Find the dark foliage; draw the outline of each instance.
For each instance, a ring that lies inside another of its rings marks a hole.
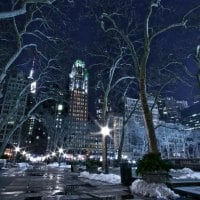
[[[103,164],[98,160],[94,159],[89,159],[87,160],[86,161],[86,167],[87,169],[93,167],[99,167]]]
[[[147,172],[151,172],[164,171],[168,172],[173,166],[169,161],[163,160],[162,159],[160,155],[161,154],[151,153],[147,153],[149,154],[145,154],[142,159],[138,161],[137,166],[136,174],[138,175],[142,175]]]

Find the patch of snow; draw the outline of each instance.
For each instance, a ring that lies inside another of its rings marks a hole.
[[[173,179],[191,179],[200,180],[200,172],[195,172],[192,170],[188,168],[185,168],[181,169],[176,169],[178,170],[172,169],[171,168],[170,173],[172,173]]]
[[[55,168],[69,169],[71,168],[71,165],[67,165],[66,163],[60,163],[60,166],[58,162],[53,162],[55,163],[51,163],[47,165],[48,167]]]
[[[22,162],[24,163],[17,163],[17,165],[21,172],[25,171],[25,170],[33,168],[33,166],[28,163]]]
[[[79,177],[81,177],[91,179],[100,181],[114,184],[119,184],[121,183],[121,179],[119,175],[111,174],[102,174],[104,173],[99,174],[91,173],[84,171],[85,172],[81,172]]]
[[[17,163],[18,167],[21,168],[28,168],[30,165],[27,163],[23,162],[21,163]]]
[[[53,162],[55,163],[51,163],[46,166],[54,168],[55,166],[55,168],[58,167],[59,167],[59,163],[57,162]]]
[[[66,163],[61,163],[59,167],[61,168],[70,169],[71,169],[71,165],[67,165]]]
[[[193,179],[200,180],[200,172],[194,172],[190,174],[181,175],[176,177],[172,177],[175,179]]]
[[[182,169],[170,169],[170,172],[175,173],[179,173],[184,174],[193,173],[194,171],[189,168],[184,168]]]
[[[134,194],[138,194],[145,197],[156,198],[160,198],[164,200],[175,199],[179,197],[179,195],[175,193],[169,188],[164,184],[162,183],[147,183],[146,181],[137,179],[137,180],[134,181],[130,187],[131,192]]]

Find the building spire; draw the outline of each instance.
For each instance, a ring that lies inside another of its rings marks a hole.
[[[28,79],[34,79],[33,76],[34,72],[35,60],[35,56],[34,56],[31,69],[29,74]]]

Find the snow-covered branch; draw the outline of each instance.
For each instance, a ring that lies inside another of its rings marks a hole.
[[[4,12],[0,12],[0,19],[6,19],[11,18],[25,14],[27,11],[26,7],[28,3],[29,4],[44,3],[51,4],[55,1],[57,0],[27,0],[23,3],[22,7],[16,10],[13,10]]]
[[[139,67],[139,63],[137,54],[135,48],[133,44],[127,34],[126,36],[125,33],[118,27],[116,23],[111,17],[111,16],[106,13],[103,13],[101,17],[102,19],[101,24],[101,28],[106,32],[113,31],[118,33],[126,43],[129,47],[131,52],[131,55],[133,59],[135,68],[139,70],[138,67]],[[106,29],[104,25],[103,17],[104,18],[106,18],[110,23],[111,21],[112,27]]]
[[[17,10],[4,12],[0,12],[0,19],[5,19],[14,17],[22,15],[26,13],[27,12],[26,7],[26,5],[23,6],[23,7]]]
[[[179,27],[186,27],[187,20],[184,21],[179,23],[169,25],[169,26],[164,28],[153,34],[150,38],[150,42],[159,35],[171,29]]]

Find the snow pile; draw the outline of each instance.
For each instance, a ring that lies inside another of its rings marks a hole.
[[[51,163],[47,165],[48,167],[55,168],[69,169],[71,168],[71,165],[67,165],[66,163],[60,163],[60,166],[58,162],[53,162],[55,163]]]
[[[176,173],[177,175],[177,173],[182,174],[194,173],[192,172],[194,171],[188,168],[184,168],[182,169],[170,169],[171,174],[172,173]]]
[[[58,167],[65,169],[71,169],[71,165],[67,165],[66,163],[60,163],[60,166]]]
[[[173,177],[173,179],[193,179],[200,180],[200,172],[195,172],[192,170],[188,168],[182,168],[184,169],[180,169],[176,170],[172,169],[171,168],[170,173],[172,173]]]
[[[89,172],[83,171],[85,172],[81,172],[79,177],[81,177],[91,179],[100,181],[114,184],[119,184],[121,183],[121,179],[119,175],[111,174],[102,174],[104,173],[98,174],[90,174]]]
[[[55,168],[60,166],[59,165],[57,162],[53,162],[55,163],[51,163],[46,166],[54,168],[55,166]]]
[[[28,163],[23,162],[21,163],[17,163],[18,169],[19,167],[21,171],[24,171],[28,169],[29,167],[29,169],[32,168],[32,167],[33,166]]]
[[[147,183],[146,181],[137,179],[137,180],[134,181],[130,187],[131,192],[134,194],[138,194],[145,197],[157,198],[161,198],[166,200],[171,199],[175,199],[179,197],[179,195],[175,193],[164,184],[158,183]]]
[[[59,163],[55,162],[53,163],[51,163],[46,166],[50,167],[55,168],[59,167]]]

